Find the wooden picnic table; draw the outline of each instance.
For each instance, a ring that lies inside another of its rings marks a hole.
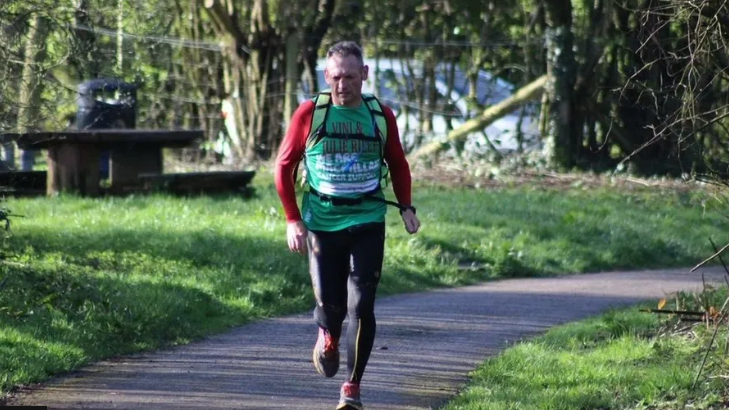
[[[203,130],[150,130],[128,129],[91,129],[50,132],[39,132],[4,134],[0,136],[2,142],[16,141],[19,148],[27,150],[48,149],[47,195],[54,195],[61,192],[74,192],[82,195],[95,196],[100,193],[100,153],[106,150],[110,151],[110,182],[113,190],[119,190],[126,186],[137,185],[139,174],[161,174],[163,170],[162,148],[180,148],[192,145],[197,140],[203,139]]]

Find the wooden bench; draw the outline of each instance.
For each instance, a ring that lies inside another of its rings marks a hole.
[[[139,184],[139,174],[162,174],[163,170],[162,148],[180,148],[192,145],[197,140],[203,139],[203,130],[148,130],[126,129],[94,129],[51,132],[39,132],[1,135],[2,142],[16,141],[19,148],[31,150],[48,149],[48,167],[46,189],[48,196],[63,192],[70,192],[90,196],[97,196],[100,192],[100,153],[104,150],[110,151],[110,178],[111,190],[121,191],[125,187]]]
[[[6,171],[0,171],[0,193],[4,195],[23,196],[35,196],[44,194],[46,189],[47,171],[24,171],[8,170]]]
[[[220,171],[216,172],[200,172],[165,174],[140,174],[139,179],[145,190],[170,192],[181,195],[221,193],[230,192],[245,193],[248,185],[255,175],[255,171]]]

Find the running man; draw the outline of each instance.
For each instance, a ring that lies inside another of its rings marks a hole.
[[[316,301],[314,319],[320,329],[313,353],[313,363],[317,372],[327,377],[334,377],[339,371],[339,344],[345,317],[349,318],[345,338],[347,349],[347,369],[337,409],[364,410],[360,398],[360,384],[374,344],[376,325],[374,312],[375,296],[383,265],[385,236],[385,217],[388,204],[398,207],[406,230],[413,235],[421,226],[411,202],[411,177],[409,165],[404,155],[394,114],[390,108],[381,104],[374,95],[362,95],[362,85],[369,75],[361,49],[355,42],[343,41],[332,46],[327,52],[325,79],[330,89],[301,104],[294,114],[277,156],[275,174],[276,187],[286,215],[288,245],[291,251],[303,254],[308,253],[310,274]],[[307,187],[303,196],[301,213],[296,201],[295,180],[300,160],[303,167],[302,177]],[[397,202],[385,200],[381,184],[388,170]]]

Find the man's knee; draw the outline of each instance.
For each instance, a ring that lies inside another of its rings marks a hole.
[[[378,286],[380,279],[381,274],[379,270],[377,270],[367,274],[357,274],[350,277],[351,282],[350,285],[356,293],[362,294],[364,295],[368,293],[374,293]]]
[[[362,278],[354,279],[352,284],[354,292],[351,293],[348,303],[348,310],[350,317],[354,317],[364,319],[374,318],[374,302],[379,278],[372,277],[370,280],[363,280]]]
[[[330,323],[343,321],[348,311],[343,307],[328,304],[324,304],[317,306],[316,313],[317,319],[322,322]]]

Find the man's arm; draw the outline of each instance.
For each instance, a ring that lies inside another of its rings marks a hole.
[[[389,107],[383,107],[383,112],[385,116],[387,124],[387,140],[385,146],[384,156],[390,172],[394,192],[398,202],[405,206],[412,206],[411,189],[411,174],[409,164],[405,156],[401,143],[397,123],[394,115],[392,111]]]
[[[299,106],[293,115],[288,129],[279,149],[276,161],[275,172],[275,182],[276,188],[285,212],[287,222],[291,222],[301,221],[301,214],[298,206],[296,202],[295,183],[293,175],[297,165],[302,158],[305,150],[306,140],[310,129],[314,106],[314,101],[306,101]]]
[[[384,107],[383,111],[385,115],[388,126],[388,134],[385,149],[385,159],[390,170],[393,187],[394,192],[398,201],[401,205],[408,206],[412,206],[411,189],[412,183],[410,169],[401,144],[396,120],[391,109]],[[420,223],[413,209],[406,209],[401,215],[405,228],[409,234],[414,234],[420,229]]]

